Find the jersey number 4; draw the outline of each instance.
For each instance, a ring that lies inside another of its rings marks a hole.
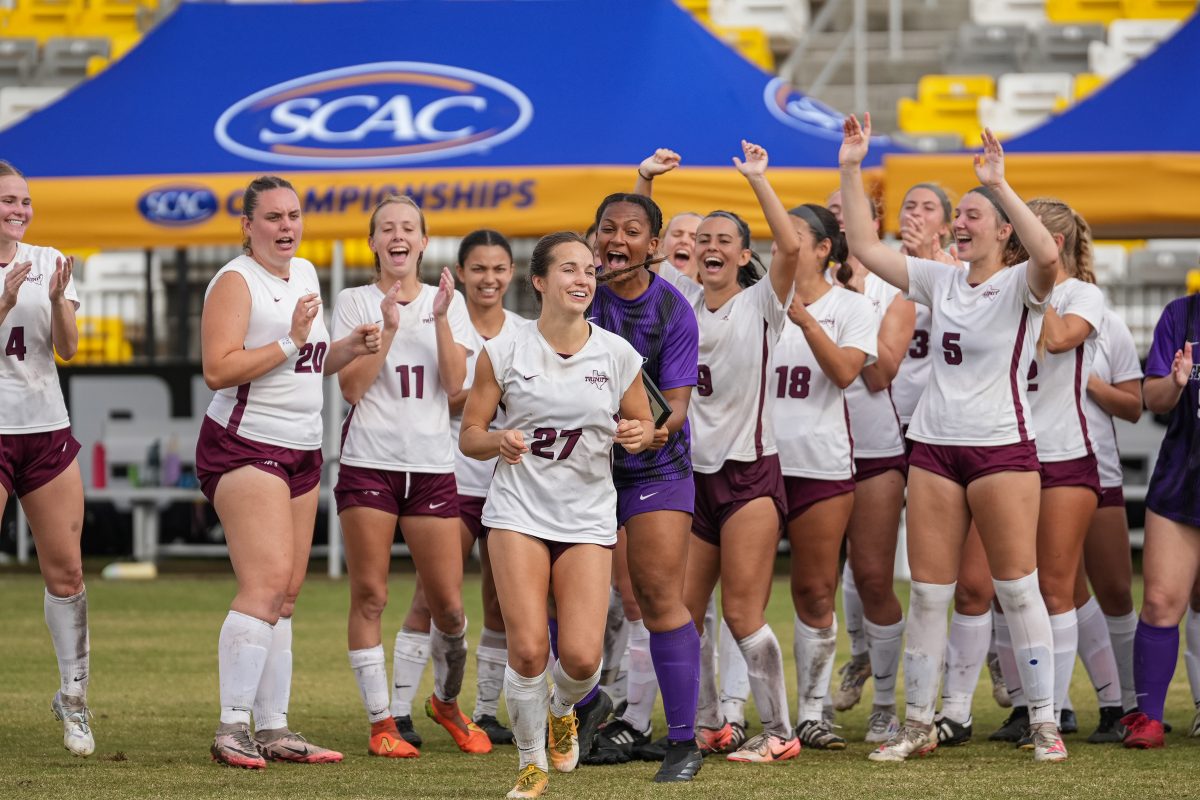
[[[552,460],[564,460],[569,457],[582,433],[582,429],[566,429],[559,431],[552,428],[539,428],[534,431],[535,440],[530,447],[530,452],[536,456]],[[556,457],[552,449],[559,437],[565,439],[565,443]]]
[[[23,326],[14,326],[11,331],[10,336],[6,344],[5,351],[5,356],[15,356],[18,361],[24,361],[27,350],[24,341],[24,330]]]

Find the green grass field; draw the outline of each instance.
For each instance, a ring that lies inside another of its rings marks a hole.
[[[147,583],[111,583],[91,575],[88,583],[92,620],[92,672],[90,696],[98,752],[87,760],[73,758],[61,746],[61,729],[48,709],[58,681],[54,657],[42,616],[42,585],[35,575],[0,574],[0,798],[231,798],[500,798],[511,787],[516,768],[515,749],[502,746],[489,756],[462,756],[439,728],[423,718],[415,721],[426,742],[421,759],[391,761],[366,756],[367,726],[345,651],[346,583],[313,576],[306,587],[295,618],[295,671],[291,718],[293,728],[348,754],[344,764],[324,766],[272,765],[264,773],[233,770],[212,765],[207,752],[217,717],[216,649],[218,630],[235,587],[225,574],[195,577],[172,575]],[[765,767],[708,760],[694,784],[661,786],[651,783],[654,764],[583,768],[570,775],[552,775],[548,797],[579,798],[718,798],[793,797],[866,798],[1053,798],[1196,797],[1200,741],[1183,736],[1193,712],[1181,664],[1168,703],[1168,718],[1177,727],[1165,751],[1137,752],[1082,742],[1095,723],[1095,698],[1082,668],[1077,668],[1073,693],[1083,733],[1067,738],[1072,758],[1063,765],[1037,765],[1013,747],[984,741],[1006,714],[993,703],[985,675],[975,705],[976,742],[912,763],[879,766],[865,760],[870,748],[863,743],[867,703],[838,718],[851,746],[844,752],[805,751],[794,761]],[[786,582],[777,582],[768,615],[790,660],[791,612]],[[395,575],[392,586],[393,605],[386,614],[384,640],[389,643],[404,613],[412,588],[412,576]],[[467,616],[480,620],[478,578],[467,576]],[[470,711],[474,692],[472,654],[462,705]],[[422,697],[432,691],[428,671]],[[655,730],[665,730],[660,712]]]

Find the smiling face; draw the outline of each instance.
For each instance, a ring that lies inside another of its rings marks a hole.
[[[303,231],[303,223],[299,198],[291,188],[272,188],[258,194],[252,218],[242,217],[243,235],[249,241],[250,251],[255,259],[267,266],[287,267],[300,244]]]
[[[369,239],[370,250],[376,255],[381,275],[389,283],[409,277],[415,277],[421,255],[428,243],[428,238],[423,232],[420,212],[408,203],[390,202],[380,207],[374,217],[374,230]]]
[[[504,248],[498,245],[480,245],[472,248],[464,259],[464,263],[457,266],[457,276],[463,284],[468,305],[481,308],[490,308],[502,303],[503,298],[513,277],[513,268],[512,259]]]
[[[965,194],[959,203],[951,230],[959,259],[966,262],[988,262],[1002,257],[1005,244],[1012,232],[1012,225],[1004,222],[991,202],[985,196],[973,191]]]
[[[557,309],[582,316],[591,303],[596,287],[596,268],[593,262],[593,255],[586,245],[576,241],[569,241],[558,245],[550,252],[545,276],[533,275],[532,280],[535,289],[541,294],[543,311]]]
[[[670,221],[663,236],[659,250],[667,256],[669,263],[690,277],[695,278],[698,268],[692,257],[694,252],[697,230],[701,221],[701,216],[691,213],[684,213],[676,216]]]
[[[594,248],[603,269],[610,271],[621,270],[631,265],[644,262],[657,246],[659,240],[650,229],[650,223],[645,209],[631,202],[614,202],[603,208],[597,231]]]
[[[940,247],[949,235],[950,223],[944,218],[945,211],[940,199],[934,191],[924,187],[917,187],[910,190],[904,199],[900,214],[900,225],[903,229],[915,219],[921,219],[924,224],[924,229],[929,236],[936,236],[936,241]]]
[[[738,269],[751,261],[751,251],[743,246],[743,240],[738,225],[730,218],[723,216],[711,216],[704,219],[698,227],[694,258],[698,265],[700,279],[706,290],[719,291],[736,284]]]
[[[0,178],[0,242],[4,243],[21,241],[29,224],[33,217],[33,208],[26,180],[22,176],[9,174]]]

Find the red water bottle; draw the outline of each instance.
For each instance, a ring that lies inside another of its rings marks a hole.
[[[98,440],[94,444],[92,452],[92,478],[94,488],[102,489],[106,487],[107,477],[106,451],[102,442]]]

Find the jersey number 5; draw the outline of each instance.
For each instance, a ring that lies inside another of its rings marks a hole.
[[[559,432],[552,428],[539,428],[534,431],[535,440],[530,447],[530,452],[536,456],[552,460],[564,460],[570,455],[582,433],[582,429],[565,429]],[[560,436],[566,440],[561,450],[556,457],[552,449],[556,441]]]
[[[963,361],[963,353],[959,341],[962,334],[955,332],[947,332],[943,334],[942,344],[944,359],[947,364],[952,365],[960,365]]]

